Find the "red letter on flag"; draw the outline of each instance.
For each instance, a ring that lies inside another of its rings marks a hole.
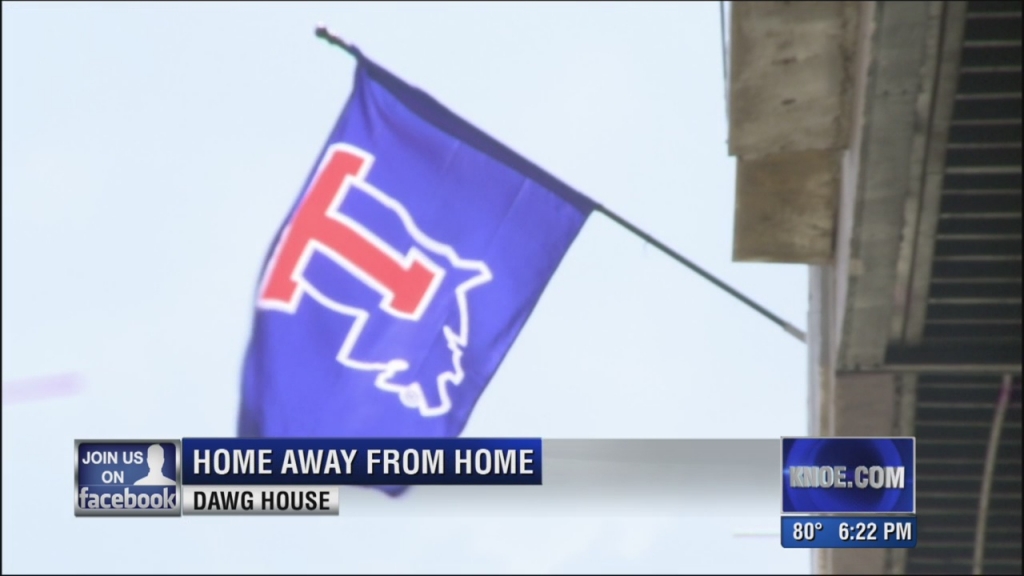
[[[434,283],[443,272],[417,251],[402,258],[393,248],[386,252],[380,239],[369,238],[360,230],[351,226],[333,214],[339,194],[343,193],[346,179],[359,179],[369,160],[345,149],[335,149],[327,152],[326,160],[297,209],[292,220],[283,233],[267,271],[260,297],[261,303],[269,307],[294,310],[302,291],[299,281],[312,248],[327,251],[347,264],[357,276],[384,296],[383,308],[401,317],[415,318],[422,314]]]

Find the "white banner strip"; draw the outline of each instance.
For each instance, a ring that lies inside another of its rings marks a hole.
[[[338,515],[340,507],[339,488],[334,486],[200,486],[184,485],[183,515]]]

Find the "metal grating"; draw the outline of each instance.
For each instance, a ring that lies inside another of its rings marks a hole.
[[[958,84],[946,155],[945,179],[935,244],[926,320],[919,354],[934,361],[1020,364],[1022,324],[1021,252],[1021,118],[1021,2],[968,2]],[[1001,379],[1001,375],[943,376],[922,374],[918,380],[915,435],[918,439],[918,476],[919,546],[908,553],[907,574],[971,574],[984,463]],[[983,574],[1020,574],[1022,570],[1021,462],[1022,440],[1020,379],[1018,374],[1006,416],[994,473],[987,525]]]

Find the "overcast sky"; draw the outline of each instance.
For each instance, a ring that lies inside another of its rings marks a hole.
[[[3,406],[3,572],[531,572],[808,573],[809,554],[781,549],[777,539],[734,539],[734,531],[778,531],[779,517],[646,519],[630,518],[271,518],[101,519],[72,517],[72,439],[233,435],[241,367],[258,267],[350,90],[354,61],[312,37],[313,26],[322,20],[373,58],[539,165],[646,229],[801,328],[807,322],[807,267],[732,263],[734,160],[728,157],[718,3],[351,4],[329,3],[62,4],[3,3],[2,26],[2,343],[4,380],[70,372],[80,374],[87,386],[77,397]],[[465,435],[645,438],[775,437],[806,434],[806,348],[762,317],[598,214],[593,215],[470,420]],[[382,499],[380,506],[399,507],[403,501]]]

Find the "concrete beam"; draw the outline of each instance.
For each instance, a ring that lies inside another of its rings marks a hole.
[[[943,2],[877,2],[875,8],[873,36],[867,70],[863,105],[855,108],[856,131],[844,168],[845,183],[840,197],[836,243],[837,291],[842,311],[839,320],[841,334],[837,359],[837,370],[864,368],[882,365],[890,337],[893,313],[895,309],[898,265],[906,219],[917,217],[912,200],[922,187],[919,152],[927,138],[943,12]]]
[[[890,374],[837,374],[834,379],[834,435],[839,436],[892,436],[901,434],[900,417],[900,378]],[[824,559],[828,564],[828,574],[888,574],[901,572],[902,555],[886,549],[851,549],[847,550],[831,550],[828,558]]]
[[[839,151],[848,146],[850,123],[851,54],[856,43],[861,2],[732,2],[729,87],[730,126],[729,141],[730,153],[738,158],[733,260],[739,261],[820,264],[833,259],[834,230],[841,166]]]
[[[849,125],[847,107],[848,16],[853,2],[741,2],[732,2],[731,15],[729,107],[730,111],[729,147],[731,155],[745,157],[792,151],[836,149],[845,147]]]
[[[941,2],[865,2],[851,93],[851,143],[844,155],[836,223],[835,256],[832,266],[811,267],[810,342],[820,342],[811,353],[811,382],[818,412],[811,421],[823,435],[847,436],[852,435],[879,436],[908,435],[913,417],[915,379],[913,375],[848,373],[882,365],[893,333],[894,315],[903,316],[899,299],[908,292],[906,244],[916,239],[905,230],[918,224],[924,160],[940,42],[943,7]],[[857,550],[822,550],[814,553],[818,573],[849,574],[893,574],[905,571],[905,551]]]
[[[823,264],[831,261],[833,253],[834,222],[841,171],[841,157],[839,152],[831,150],[811,150],[738,159],[733,257],[735,261]]]
[[[891,436],[898,431],[898,380],[896,375],[876,373],[872,374],[855,374],[841,373],[836,375],[834,395],[835,411],[834,434],[838,436]]]
[[[939,43],[934,97],[922,105],[931,104],[929,118],[930,124],[925,144],[919,154],[920,161],[914,163],[921,173],[914,173],[915,180],[923,181],[919,192],[908,204],[908,217],[905,221],[902,244],[897,268],[896,305],[892,315],[890,340],[912,345],[919,344],[923,334],[928,305],[928,297],[945,173],[945,163],[949,133],[960,75],[960,64],[966,20],[967,2],[961,1],[945,2],[944,27],[940,37],[933,39]]]

